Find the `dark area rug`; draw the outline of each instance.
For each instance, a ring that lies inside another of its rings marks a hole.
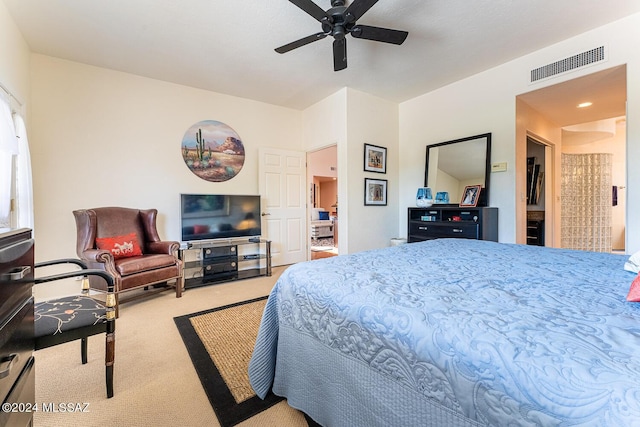
[[[263,400],[255,395],[248,382],[248,365],[255,341],[267,296],[256,299],[174,318],[177,327],[181,335],[207,396],[222,427],[230,427],[242,422],[280,402],[283,398],[270,394]]]

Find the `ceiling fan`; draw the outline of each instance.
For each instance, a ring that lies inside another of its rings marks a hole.
[[[339,71],[347,68],[346,34],[350,34],[354,37],[375,41],[401,45],[408,36],[408,32],[390,29],[357,24],[356,21],[364,15],[379,0],[354,0],[347,8],[344,0],[331,0],[331,8],[325,11],[311,0],[288,0],[294,4],[321,23],[322,31],[276,48],[275,51],[282,54],[324,38],[330,35],[334,38],[333,47],[334,71]]]

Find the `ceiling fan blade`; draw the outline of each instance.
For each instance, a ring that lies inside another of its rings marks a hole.
[[[323,22],[323,19],[330,19],[329,15],[315,3],[311,0],[288,0],[297,6],[308,14],[310,15],[320,22]]]
[[[399,45],[403,43],[408,36],[408,32],[404,31],[370,26],[362,25],[357,25],[352,28],[350,32],[353,37],[394,44]]]
[[[345,16],[352,15],[354,19],[350,19],[350,22],[354,22],[367,12],[370,8],[376,4],[378,0],[354,0],[348,8],[344,12]]]
[[[346,38],[340,39],[335,39],[333,43],[334,68],[334,71],[339,71],[347,68],[347,59]]]
[[[321,32],[303,38],[293,42],[287,44],[282,46],[275,49],[275,51],[282,54],[290,51],[297,48],[311,43],[318,40],[325,38],[328,34]]]

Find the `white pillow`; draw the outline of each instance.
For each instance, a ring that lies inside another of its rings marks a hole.
[[[311,216],[312,214],[311,220],[314,221],[318,221],[319,219],[319,212],[323,211],[323,209],[321,208],[313,208],[311,211]]]
[[[640,273],[640,251],[639,251],[632,255],[631,255],[627,262],[625,263],[624,268],[625,270],[636,273]]]

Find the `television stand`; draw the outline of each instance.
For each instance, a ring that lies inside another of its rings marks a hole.
[[[259,238],[191,243],[182,244],[179,250],[179,257],[183,262],[184,288],[188,289],[213,284],[264,276],[271,276],[272,272],[271,263],[271,241]]]

